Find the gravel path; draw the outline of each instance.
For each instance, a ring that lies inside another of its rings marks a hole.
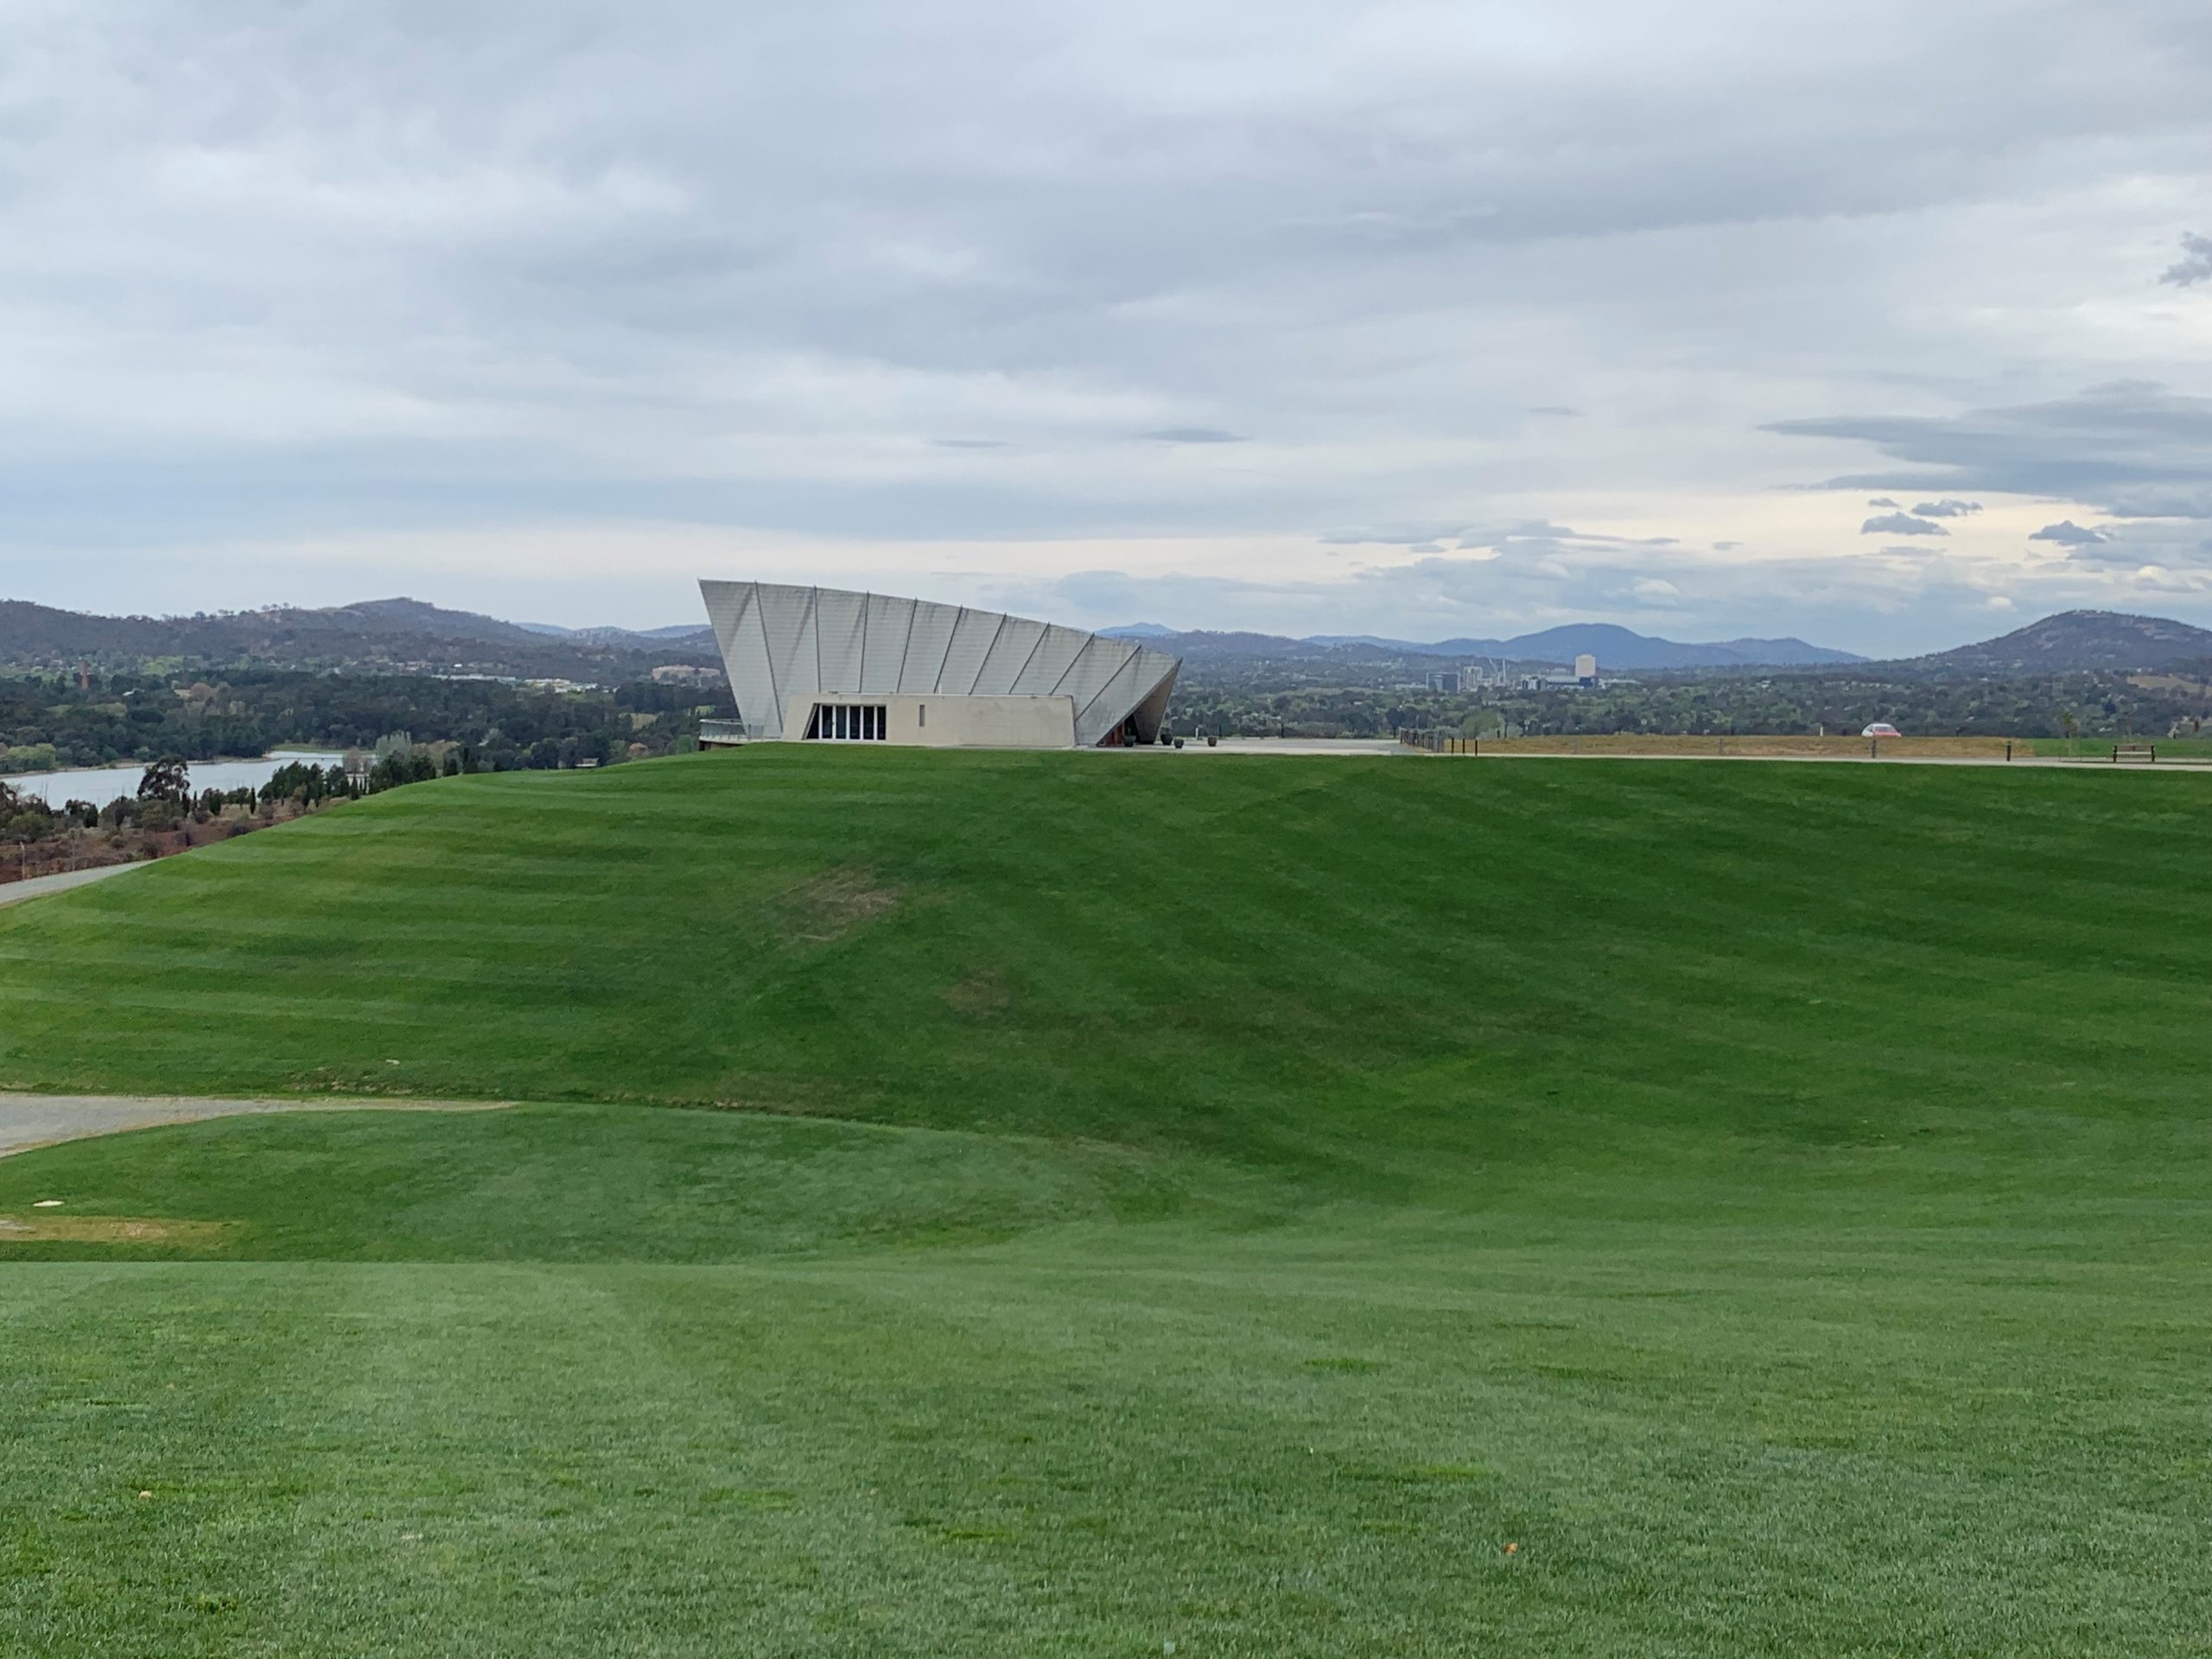
[[[369,1099],[299,1101],[276,1099],[236,1100],[113,1096],[72,1096],[0,1093],[0,1157],[54,1142],[162,1124],[197,1121],[220,1116],[283,1112],[379,1110],[396,1111],[460,1111],[499,1109],[509,1103]]]
[[[146,867],[143,861],[97,867],[56,874],[0,885],[0,907],[47,894],[65,890]]]

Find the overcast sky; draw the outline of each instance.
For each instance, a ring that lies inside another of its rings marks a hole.
[[[760,575],[1001,604],[1071,621],[1444,637],[1602,619],[1681,639],[1789,634],[1879,654],[1948,645],[2077,604],[2212,620],[2212,8],[2200,0],[1874,0],[1409,5],[1142,0],[1092,8],[901,0],[895,3],[147,3],[0,0],[0,594],[95,610],[162,612],[406,594],[527,620],[652,626],[699,618],[695,577]]]

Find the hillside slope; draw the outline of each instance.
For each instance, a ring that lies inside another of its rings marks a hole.
[[[0,601],[0,667],[69,670],[84,662],[105,670],[135,670],[149,662],[383,671],[404,668],[586,679],[640,677],[654,665],[669,662],[706,664],[716,660],[706,631],[674,631],[666,638],[598,629],[550,635],[479,613],[450,610],[410,599],[398,598],[316,608],[278,607],[261,610],[173,617],[112,617],[72,612],[18,601]]]
[[[2212,1135],[2196,1038],[2212,959],[2212,777],[1772,765],[817,752],[772,747],[587,772],[424,783],[0,916],[0,1084],[564,1096],[501,1112],[277,1115],[75,1141],[0,1163],[0,1651],[146,1659],[557,1653],[1084,1659],[1124,1654],[1672,1656],[2196,1654],[2209,1623],[2202,1355],[2212,1346]]]
[[[2160,617],[2089,610],[2075,610],[2056,614],[1998,638],[1910,660],[1907,665],[1918,670],[1984,674],[2052,674],[2109,671],[2155,670],[2212,663],[2212,631]]]
[[[1786,767],[1501,766],[1130,755],[836,754],[770,747],[575,776],[492,775],[417,786],[162,867],[133,881],[0,918],[0,1082],[59,1088],[302,1091],[407,1089],[427,1095],[719,1103],[931,1127],[1076,1135],[1346,1169],[1414,1170],[1433,1155],[1490,1161],[1614,1121],[1817,1138],[1927,1112],[2044,1099],[2115,1008],[2187,1024],[2212,945],[2163,925],[2179,896],[2205,885],[2201,804],[2185,783]],[[2149,1060],[2106,1075],[2110,1097],[2148,1109],[2179,1084]],[[2062,868],[2071,896],[2062,910],[2020,899]]]
[[[1684,643],[1644,634],[1612,624],[1569,624],[1504,639],[1461,637],[1422,643],[1370,635],[1320,635],[1296,640],[1266,635],[1155,632],[1173,648],[1202,661],[1206,655],[1316,655],[1345,648],[1406,657],[1479,657],[1519,663],[1570,663],[1578,653],[1591,652],[1609,670],[1677,670],[1851,664],[1866,660],[1853,653],[1812,645],[1792,637],[1769,639],[1746,638],[1713,643]]]

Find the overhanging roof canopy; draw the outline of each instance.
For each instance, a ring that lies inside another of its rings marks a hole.
[[[1077,745],[1095,746],[1134,716],[1141,737],[1156,736],[1180,659],[1128,640],[1001,613],[908,598],[784,584],[702,581],[702,594],[742,720],[767,737],[781,737],[818,697],[896,694],[1066,696],[1073,701]]]

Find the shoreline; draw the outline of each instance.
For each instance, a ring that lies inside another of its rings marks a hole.
[[[259,756],[228,755],[187,761],[188,768],[214,766],[251,765],[288,758],[301,760],[315,759],[319,764],[331,759],[343,760],[346,750],[292,748],[274,748]],[[8,784],[18,779],[37,779],[72,773],[142,771],[154,761],[149,760],[120,760],[102,766],[58,766],[37,771],[10,772],[0,768],[0,784]]]

